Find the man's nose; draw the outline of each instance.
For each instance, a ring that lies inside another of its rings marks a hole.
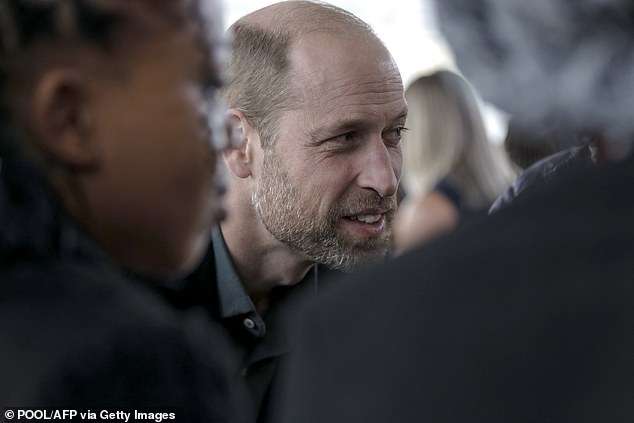
[[[398,186],[400,170],[400,151],[392,151],[384,144],[382,139],[379,137],[370,142],[364,152],[363,158],[360,164],[361,168],[358,177],[358,182],[361,188],[370,189],[376,192],[382,197],[388,197],[396,194]]]

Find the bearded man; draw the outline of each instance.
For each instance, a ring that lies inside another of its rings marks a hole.
[[[189,279],[190,301],[202,302],[229,331],[243,361],[243,373],[249,382],[261,422],[267,418],[267,403],[279,358],[289,349],[282,327],[290,318],[289,295],[305,289],[313,290],[317,282],[317,264],[348,273],[361,265],[383,260],[388,251],[401,169],[401,134],[407,116],[401,77],[392,57],[368,25],[350,13],[334,6],[306,1],[289,1],[272,5],[241,18],[231,27],[234,43],[225,95],[239,140],[238,146],[224,155],[229,180],[228,217],[213,232],[212,246],[202,267]]]

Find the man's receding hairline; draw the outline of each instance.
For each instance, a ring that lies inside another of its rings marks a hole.
[[[232,26],[240,26],[258,29],[265,32],[284,34],[288,36],[291,44],[295,43],[300,36],[316,32],[327,32],[332,31],[345,33],[350,32],[367,35],[380,40],[371,27],[366,23],[348,11],[327,3],[298,0],[291,0],[277,3],[255,11],[237,20]]]
[[[280,111],[293,109],[297,104],[296,79],[291,70],[290,56],[302,39],[316,33],[329,34],[336,38],[366,38],[382,46],[389,55],[386,47],[368,24],[353,14],[339,7],[317,1],[291,0],[274,4],[255,11],[240,18],[231,25],[229,32],[233,34],[234,46],[230,66],[236,77],[227,85],[225,92],[232,107],[244,108],[245,115],[256,120],[252,122],[262,137],[266,132],[268,139],[274,139]],[[254,84],[267,83],[266,87],[259,86],[259,91],[253,92]],[[246,75],[250,75],[248,80],[244,79]]]

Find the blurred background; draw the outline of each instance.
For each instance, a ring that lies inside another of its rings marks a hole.
[[[392,0],[379,2],[363,0],[331,0],[327,2],[348,10],[371,25],[393,55],[398,65],[406,85],[422,74],[428,74],[440,68],[456,69],[452,54],[438,30],[432,5],[429,0]],[[225,24],[228,26],[240,17],[248,13],[279,1],[280,0],[224,0],[225,14]],[[498,110],[490,105],[481,103],[482,112],[490,140],[495,143],[502,143],[506,134],[506,117]]]

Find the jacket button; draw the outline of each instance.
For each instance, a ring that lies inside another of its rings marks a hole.
[[[253,329],[255,326],[255,324],[253,320],[249,318],[245,318],[243,321],[243,325],[248,329]]]

